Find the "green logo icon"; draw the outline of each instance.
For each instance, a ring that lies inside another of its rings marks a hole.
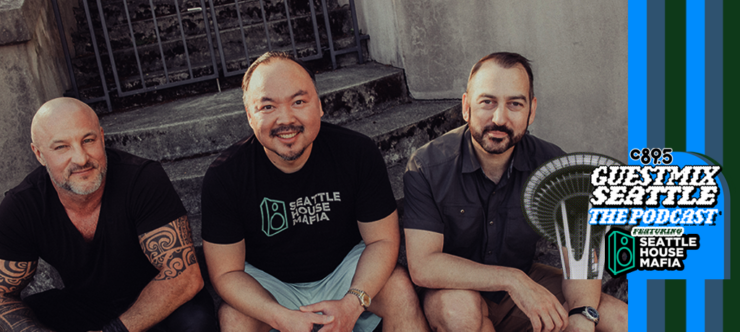
[[[609,272],[614,276],[631,271],[635,269],[635,238],[627,234],[617,230],[611,230],[608,235],[608,255],[611,256],[607,258]]]
[[[262,231],[269,237],[273,236],[287,229],[288,227],[287,212],[284,201],[274,200],[268,198],[264,198],[260,206],[262,221]]]

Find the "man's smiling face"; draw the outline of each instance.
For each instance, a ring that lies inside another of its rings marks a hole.
[[[320,100],[313,82],[308,73],[298,64],[290,60],[277,58],[259,65],[253,72],[245,95],[246,109],[250,126],[253,130],[256,137],[264,147],[269,159],[279,167],[284,166],[303,165],[310,155],[312,144],[319,132],[323,113]]]

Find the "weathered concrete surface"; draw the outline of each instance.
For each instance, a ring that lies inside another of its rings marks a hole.
[[[4,157],[0,162],[0,192],[4,192],[18,184],[26,175],[38,165],[30,149],[30,125],[33,114],[47,100],[61,96],[68,86],[68,77],[50,1],[27,1],[27,5],[32,5],[33,15],[22,15],[16,11],[18,18],[32,18],[34,21],[26,21],[24,26],[30,29],[30,39],[12,44],[0,44],[0,105],[4,105],[0,111],[0,153]],[[0,13],[5,13],[7,8],[1,6],[9,2],[1,0]]]
[[[146,158],[157,160],[173,160],[193,156],[213,153],[224,149],[251,132],[248,125],[242,101],[242,91],[237,88],[208,96],[192,97],[161,105],[146,107],[135,111],[110,115],[101,117],[101,124],[105,130],[107,146],[121,149]],[[382,111],[384,103],[404,102],[407,97],[402,71],[396,68],[372,63],[368,63],[321,74],[317,76],[317,87],[320,93],[325,113],[324,120],[334,123],[342,123]]]
[[[418,99],[460,98],[465,89],[467,77],[472,66],[481,57],[496,51],[509,51],[521,53],[533,61],[536,94],[539,104],[537,116],[531,129],[534,134],[557,144],[568,152],[585,151],[602,153],[626,162],[627,151],[627,1],[560,0],[556,1],[518,0],[462,0],[456,1],[434,0],[357,0],[361,26],[364,32],[371,36],[370,49],[373,60],[405,68],[410,95]]]

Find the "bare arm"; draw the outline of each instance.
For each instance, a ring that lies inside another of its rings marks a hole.
[[[171,314],[177,308],[192,298],[204,285],[195,253],[189,224],[186,216],[182,216],[166,225],[139,236],[139,241],[143,251],[149,260],[160,272],[142,291],[135,303],[125,312],[120,317],[122,323],[131,331],[145,331]]]
[[[231,244],[217,244],[203,241],[204,249],[211,281],[216,291],[226,303],[243,314],[263,322],[281,331],[310,331],[314,324],[327,324],[333,318],[312,313],[304,313],[286,308],[279,304],[270,293],[266,290],[252,277],[244,272],[245,256],[245,247],[244,240]]]
[[[449,254],[443,253],[444,234],[429,231],[413,229],[405,229],[409,272],[412,279],[419,286],[435,289],[465,289],[483,291],[507,291],[514,302],[531,320],[535,331],[546,330],[559,330],[567,325],[567,314],[555,296],[542,286],[532,280],[523,272],[514,268],[487,265]]]
[[[27,332],[36,331],[51,331],[34,320],[34,316],[31,310],[20,300],[20,293],[31,281],[36,270],[38,262],[34,261],[23,262],[9,261],[0,259],[0,330],[9,332],[13,331],[23,331]]]

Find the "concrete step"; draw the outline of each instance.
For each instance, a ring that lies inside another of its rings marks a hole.
[[[142,157],[157,160],[173,160],[215,153],[224,149],[251,132],[247,123],[240,89],[232,89],[224,92],[205,96],[190,97],[165,104],[146,107],[130,112],[101,116],[101,123],[106,133],[106,145],[126,151]],[[367,63],[317,75],[317,86],[319,90],[325,114],[324,119],[328,122],[339,124],[375,114],[394,104],[406,102],[407,94],[403,70],[374,63]]]
[[[396,106],[380,114],[347,123],[346,127],[369,136],[375,141],[380,149],[389,168],[389,174],[396,198],[401,199],[403,195],[401,176],[406,159],[419,147],[462,123],[459,101],[453,100],[443,100],[441,101],[414,101],[410,103]],[[200,214],[200,200],[202,180],[208,167],[219,154],[214,154],[190,159],[163,163],[163,166],[190,215],[195,216]],[[194,229],[199,229],[199,225],[192,223]],[[194,231],[194,237],[199,239],[200,235]],[[239,140],[235,139],[232,144]]]

